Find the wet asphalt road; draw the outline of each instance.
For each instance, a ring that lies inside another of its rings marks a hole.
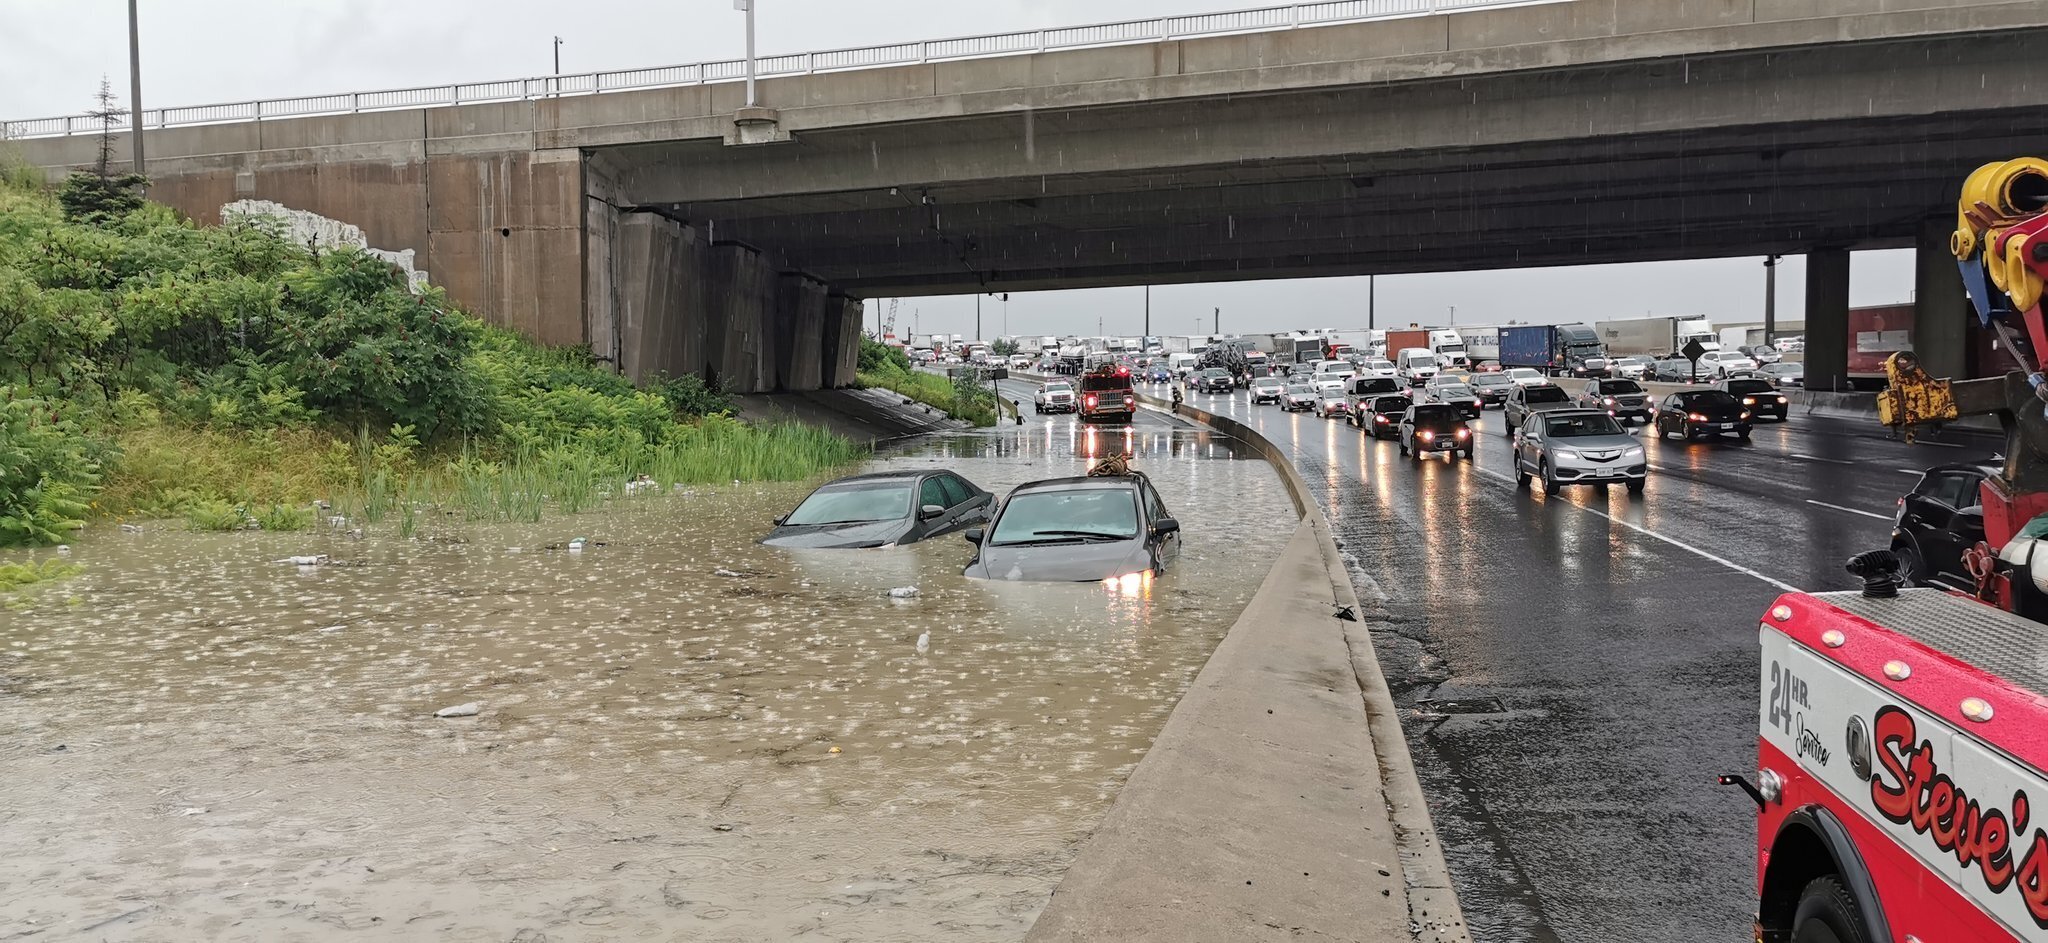
[[[1854,552],[1887,546],[1894,502],[1926,465],[1988,458],[1991,440],[1959,436],[1946,446],[1908,446],[1851,421],[1803,417],[1757,428],[1751,443],[1643,439],[1654,471],[1645,495],[1575,488],[1560,497],[1516,490],[1499,409],[1476,421],[1477,459],[1411,461],[1345,423],[1249,405],[1242,392],[1233,397],[1197,395],[1192,404],[1245,421],[1287,449],[1332,519],[1363,601],[1381,600],[1375,637],[1476,941],[1703,941],[1748,939],[1753,884],[1753,808],[1739,792],[1714,785],[1715,774],[1754,770],[1758,699],[1757,624],[1780,591],[1854,588],[1841,563]]]

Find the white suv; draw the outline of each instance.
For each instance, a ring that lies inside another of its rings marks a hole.
[[[1700,357],[1698,364],[1700,372],[1715,379],[1724,379],[1733,374],[1757,371],[1758,365],[1755,360],[1739,352],[1730,350],[1708,351]]]

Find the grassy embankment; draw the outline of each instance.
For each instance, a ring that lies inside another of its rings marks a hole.
[[[200,228],[92,177],[75,178],[56,196],[37,187],[34,175],[0,169],[0,547],[57,543],[92,518],[181,518],[203,529],[312,527],[319,513],[343,514],[373,525],[392,518],[407,535],[432,511],[437,519],[533,521],[550,512],[574,512],[620,496],[629,477],[647,474],[665,491],[678,483],[804,479],[856,459],[863,450],[841,437],[800,425],[749,426],[729,417],[727,398],[690,377],[637,389],[576,350],[543,348],[460,312],[437,288],[415,295],[391,266],[358,251],[298,247],[259,222]]]
[[[862,386],[887,389],[919,402],[942,410],[951,416],[977,426],[993,426],[998,419],[995,395],[988,387],[916,370],[902,350],[863,338],[856,378]]]

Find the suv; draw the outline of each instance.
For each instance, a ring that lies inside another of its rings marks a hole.
[[[1740,399],[1754,419],[1773,418],[1780,422],[1786,421],[1789,409],[1787,397],[1778,391],[1774,381],[1767,377],[1727,379],[1713,385],[1712,389],[1724,391]]]
[[[1357,376],[1347,381],[1345,392],[1349,399],[1350,412],[1353,416],[1370,401],[1384,395],[1407,393],[1410,389],[1406,384],[1395,378],[1374,376]]]
[[[1900,573],[1913,585],[1933,585],[1970,592],[1977,586],[1964,564],[1964,554],[1985,538],[1981,485],[1988,475],[1987,469],[1973,465],[1953,464],[1929,468],[1910,492],[1899,499],[1890,546],[1900,561]]]
[[[1517,427],[1527,424],[1534,414],[1551,410],[1575,408],[1571,398],[1562,388],[1552,384],[1546,383],[1540,385],[1518,386],[1510,391],[1503,412],[1507,435],[1512,437]]]
[[[1250,402],[1255,405],[1270,402],[1279,404],[1285,389],[1285,383],[1277,377],[1264,376],[1252,379],[1249,386]]]
[[[1518,385],[1508,374],[1498,372],[1482,372],[1473,374],[1470,384],[1484,406],[1504,405],[1512,388]]]
[[[1517,486],[1527,488],[1532,480],[1542,480],[1545,493],[1556,494],[1564,484],[1589,484],[1603,487],[1616,482],[1624,482],[1631,493],[1643,492],[1649,472],[1643,445],[1605,410],[1583,409],[1552,410],[1531,419],[1514,439]]]
[[[1212,393],[1232,393],[1235,388],[1235,380],[1230,372],[1225,368],[1211,367],[1200,370],[1193,376],[1190,385],[1195,392]]]
[[[1698,363],[1700,373],[1715,379],[1724,379],[1731,374],[1753,372],[1759,367],[1755,360],[1737,351],[1722,350],[1709,351],[1702,355]]]
[[[1071,413],[1077,410],[1075,394],[1071,384],[1066,381],[1054,381],[1043,384],[1035,394],[1035,412],[1039,414],[1054,413]]]
[[[1128,368],[1104,368],[1082,376],[1079,415],[1084,422],[1129,423],[1137,410],[1137,398]]]
[[[1717,435],[1733,432],[1743,441],[1750,440],[1752,413],[1744,407],[1736,397],[1722,390],[1698,389],[1669,394],[1653,418],[1653,431],[1661,438],[1673,434],[1681,435],[1689,440],[1700,435]]]
[[[1636,381],[1624,379],[1595,379],[1587,382],[1583,390],[1576,398],[1576,406],[1587,409],[1602,410],[1622,421],[1637,419],[1647,424],[1653,411],[1650,394]]]

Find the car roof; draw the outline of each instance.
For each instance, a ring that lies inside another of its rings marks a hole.
[[[1546,420],[1554,418],[1565,418],[1599,416],[1611,416],[1607,411],[1587,408],[1569,408],[1543,411],[1540,415]]]
[[[1012,489],[1011,496],[1031,491],[1052,490],[1118,490],[1134,487],[1146,478],[1142,473],[1134,472],[1125,475],[1115,476],[1075,476],[1026,482]]]
[[[819,487],[852,482],[897,479],[909,479],[942,472],[951,473],[949,469],[924,469],[920,470],[897,470],[873,472],[844,476],[825,483]]]

